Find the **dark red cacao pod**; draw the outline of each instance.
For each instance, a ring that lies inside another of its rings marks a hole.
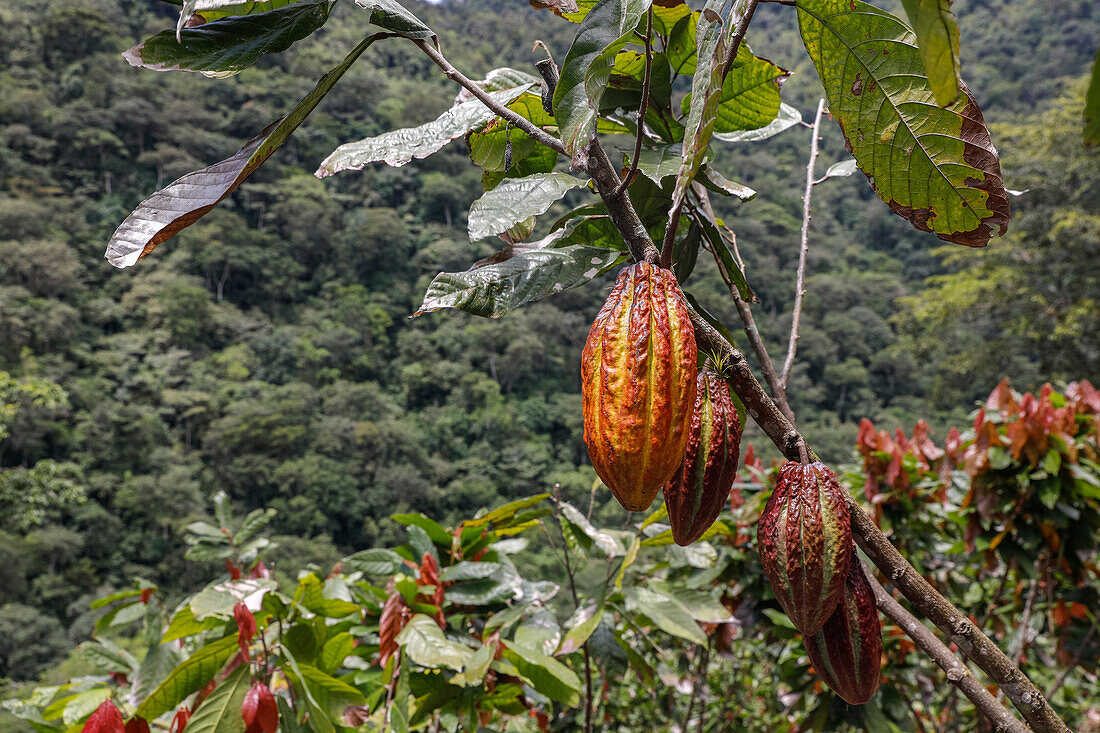
[[[816,634],[839,603],[850,561],[852,540],[849,513],[836,475],[823,463],[802,464],[789,461],[781,468],[774,492],[768,501],[758,524],[758,549],[765,574],[780,604],[797,628],[805,635]]]
[[[590,330],[582,356],[582,392],[585,442],[595,471],[627,511],[645,510],[685,457],[689,424],[696,393],[697,348],[686,302],[672,272],[644,262],[624,268]]]
[[[686,453],[682,463],[664,488],[664,496],[674,541],[681,546],[687,546],[699,539],[714,522],[724,508],[737,472],[742,427],[726,381],[711,371],[699,372],[694,408],[688,436]]]
[[[823,681],[842,698],[851,704],[864,704],[872,697],[879,685],[882,648],[881,626],[873,591],[853,547],[849,569],[840,602],[819,633],[804,637],[804,642],[814,668]]]

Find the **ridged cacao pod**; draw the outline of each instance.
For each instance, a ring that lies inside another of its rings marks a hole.
[[[624,508],[632,512],[646,509],[683,460],[696,390],[697,350],[685,298],[671,272],[645,262],[626,267],[619,275],[608,298],[591,327],[582,356],[582,390],[585,443],[596,472]]]
[[[816,634],[839,603],[850,561],[852,538],[849,513],[836,475],[823,463],[803,464],[789,461],[781,468],[774,492],[768,501],[758,524],[757,541],[758,549],[765,574],[781,606],[798,629],[805,635]]]
[[[674,541],[681,546],[687,546],[699,539],[714,522],[724,507],[737,472],[742,427],[726,381],[712,372],[700,372],[697,381],[696,397],[688,437],[686,453],[682,463],[664,488],[664,496]]]
[[[881,626],[873,591],[853,548],[850,553],[852,558],[840,602],[819,633],[804,637],[804,643],[815,670],[825,683],[850,704],[864,704],[872,697],[879,685],[882,644]]]

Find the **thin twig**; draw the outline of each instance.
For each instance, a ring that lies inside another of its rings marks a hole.
[[[780,382],[753,316],[750,306],[741,296],[717,251],[716,246],[711,249],[719,272],[726,284],[742,322],[747,337],[767,382],[772,395],[780,409],[789,421],[794,422],[794,416],[787,400],[785,388]],[[692,191],[700,204],[698,208],[711,224],[718,228],[716,219],[708,192],[701,185],[693,184]],[[725,229],[731,239],[731,243],[736,253],[736,238],[732,231]],[[738,252],[737,259],[741,260]]]
[[[574,613],[579,607],[579,598],[576,588],[574,571],[571,562],[569,548],[561,521],[560,510],[555,502],[555,515],[558,520],[558,527],[563,545],[562,549],[572,597],[574,604]],[[582,647],[585,671],[586,692],[585,701],[585,733],[591,733],[592,719],[592,688],[591,665],[587,639]],[[560,495],[555,499],[560,503]],[[556,484],[554,489],[560,490]]]
[[[787,387],[795,356],[799,334],[799,328],[803,299],[805,292],[805,276],[808,247],[808,236],[811,214],[811,198],[815,180],[814,172],[818,151],[820,128],[825,102],[820,98],[812,129],[810,156],[807,164],[799,258],[796,277],[796,288],[792,312],[792,321],[787,352],[779,379],[784,389]]]
[[[965,694],[985,716],[993,722],[996,729],[1013,733],[1027,733],[1028,728],[1011,714],[1008,709],[1001,705],[969,671],[965,663],[958,659],[941,640],[882,588],[865,566],[864,571],[873,589],[879,609],[899,626],[914,642],[926,654],[944,671],[949,682]]]
[[[624,192],[638,172],[638,166],[644,134],[644,122],[648,107],[651,83],[652,61],[652,44],[651,40],[652,30],[653,11],[651,6],[647,12],[647,27],[645,39],[645,66],[641,98],[638,114],[637,132],[634,150],[629,170],[618,187],[619,196]]]
[[[422,39],[412,41],[451,79],[470,92],[500,117],[508,121],[528,134],[531,138],[561,154],[567,154],[560,139],[551,135],[516,113],[496,101],[477,84],[457,70],[434,45]]]

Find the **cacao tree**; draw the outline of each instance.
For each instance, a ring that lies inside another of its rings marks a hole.
[[[744,563],[742,530],[760,519],[757,545],[768,581],[822,679],[853,705],[871,701],[880,678],[881,610],[998,729],[1068,730],[1044,695],[974,620],[946,599],[883,533],[887,511],[869,490],[870,513],[816,457],[797,429],[785,393],[798,327],[795,319],[787,361],[778,375],[752,323],[752,274],[742,267],[731,222],[716,216],[711,194],[746,201],[755,194],[711,165],[716,144],[767,139],[802,121],[779,95],[787,70],[753,53],[747,39],[759,0],[709,0],[703,7],[643,0],[532,2],[577,27],[569,50],[549,49],[533,70],[491,69],[477,82],[450,64],[433,30],[395,0],[355,0],[376,27],[295,106],[227,159],[184,176],[146,199],[114,232],[105,256],[115,267],[130,267],[222,202],[283,145],[355,62],[374,44],[411,43],[461,88],[451,108],[429,123],[343,144],[319,164],[319,178],[381,162],[397,167],[462,138],[485,189],[469,211],[470,239],[501,238],[502,250],[462,272],[440,272],[427,288],[418,316],[449,307],[494,319],[627,265],[591,331],[582,367],[586,440],[596,472],[628,511],[642,511],[702,447],[706,465],[685,499],[617,532],[597,529],[578,507],[545,495],[523,499],[447,529],[421,514],[394,517],[410,528],[406,547],[355,554],[326,579],[306,571],[292,590],[269,577],[257,535],[271,514],[254,512],[236,526],[223,509],[217,525],[193,525],[192,559],[224,559],[229,576],[171,611],[142,584],[101,601],[100,631],[143,621],[149,646],[142,661],[103,639],[89,649],[116,683],[127,683],[124,724],[109,684],[81,680],[10,708],[41,729],[81,725],[88,730],[146,727],[175,713],[173,727],[239,731],[356,728],[405,729],[446,724],[471,730],[500,716],[594,728],[593,681],[619,652],[641,681],[656,678],[642,651],[651,627],[711,650],[703,625],[733,624],[733,609],[714,598],[724,567],[705,540],[724,536]],[[800,32],[826,96],[815,118],[804,218],[808,219],[817,132],[827,105],[854,159],[829,168],[824,178],[861,170],[886,207],[919,229],[952,244],[981,248],[1008,230],[1010,206],[993,140],[959,68],[957,28],[947,4],[909,0],[905,20],[861,0],[776,0],[797,15]],[[232,0],[183,0],[178,24],[124,52],[129,64],[149,69],[229,76],[312,35],[330,20],[334,0],[243,3]],[[717,421],[711,399],[695,400],[700,359],[710,359],[741,415],[725,410],[727,422],[754,421],[788,461],[773,491],[760,466],[752,502],[735,508],[734,529],[717,520],[691,542],[673,528],[694,520],[703,502]],[[972,477],[964,543],[991,531],[1000,493],[991,492],[982,462],[1003,471],[1043,435],[1066,447],[1095,438],[1096,407],[1089,396],[1067,409],[1048,393],[1022,401],[1006,436],[980,412],[963,466]],[[524,581],[508,558],[519,546],[513,536],[539,526],[547,511],[555,514],[575,613],[564,637],[545,619],[517,625],[557,593],[544,581]],[[685,290],[702,252],[726,279],[768,389],[762,388],[730,330]],[[1045,476],[1022,470],[1007,525],[989,544],[1036,542],[1035,533],[1014,533],[1015,522],[1058,506],[1062,482],[1031,484],[1060,474],[1062,454],[1034,445]],[[687,543],[676,562],[702,572],[685,578],[659,561],[631,586],[623,579],[644,546],[670,546],[674,539]],[[576,592],[571,555],[595,549],[609,557],[602,592],[588,601]],[[1039,574],[1061,573],[1081,582],[1073,559],[1096,551],[1084,541],[1069,553],[1049,546]],[[860,439],[870,488],[879,452],[901,451],[902,467],[911,443],[880,441],[870,427]],[[541,229],[538,217],[579,188],[588,198]],[[974,663],[1016,709],[1003,705],[968,670]],[[1073,486],[1096,467],[1073,451]],[[899,604],[895,592],[939,629],[941,639]],[[856,544],[893,590],[867,574]],[[924,440],[914,438],[919,462],[935,461]],[[1092,142],[1094,99],[1089,95],[1086,136]],[[886,475],[892,484],[904,476],[891,457]],[[1033,602],[1026,607],[1019,638],[1025,639]],[[997,409],[1012,413],[1013,398],[998,398]],[[1085,489],[1084,505],[1095,515],[1095,498]],[[678,513],[665,530],[661,511]],[[806,242],[797,275],[801,293]],[[363,578],[387,577],[382,587]]]

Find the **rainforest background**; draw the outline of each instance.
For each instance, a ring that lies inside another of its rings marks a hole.
[[[181,175],[222,158],[291,106],[360,38],[367,23],[346,2],[319,35],[228,79],[136,70],[119,52],[174,22],[176,6],[142,0],[8,0],[0,8],[0,671],[11,682],[66,677],[79,663],[70,652],[92,632],[91,599],[138,576],[180,595],[217,575],[217,565],[184,562],[183,526],[210,513],[212,495],[224,490],[237,510],[276,508],[269,561],[276,569],[328,564],[353,550],[401,542],[405,529],[387,518],[397,511],[423,511],[444,522],[559,484],[563,495],[586,503],[594,478],[581,438],[578,358],[588,325],[606,295],[611,276],[491,322],[448,310],[409,320],[435,272],[459,269],[498,247],[466,238],[465,213],[482,188],[460,140],[430,159],[319,181],[311,171],[339,143],[430,120],[449,106],[456,90],[410,45],[384,43],[372,48],[284,148],[229,200],[135,268],[118,272],[101,258],[112,230],[143,197]],[[862,175],[828,181],[815,189],[808,286],[790,402],[808,439],[828,462],[850,462],[861,417],[889,430],[925,419],[939,441],[1006,375],[1019,390],[1100,377],[1100,163],[1080,142],[1085,76],[1100,40],[1100,6],[1091,0],[957,0],[965,78],[978,95],[1002,156],[1006,185],[1017,192],[1009,235],[979,252],[950,247],[902,222],[877,200]],[[809,131],[798,126],[763,144],[718,144],[718,168],[759,192],[750,204],[724,204],[719,213],[736,231],[760,326],[773,353],[781,353],[789,326]],[[530,71],[536,38],[563,55],[574,28],[520,0],[470,0],[410,7],[435,29],[455,65],[476,75],[505,64]],[[792,70],[782,95],[810,122],[820,89],[788,8],[765,4],[749,36],[754,52]],[[706,307],[731,323],[737,315],[712,265],[699,263],[693,289]],[[838,128],[826,124],[819,171],[846,156]]]

